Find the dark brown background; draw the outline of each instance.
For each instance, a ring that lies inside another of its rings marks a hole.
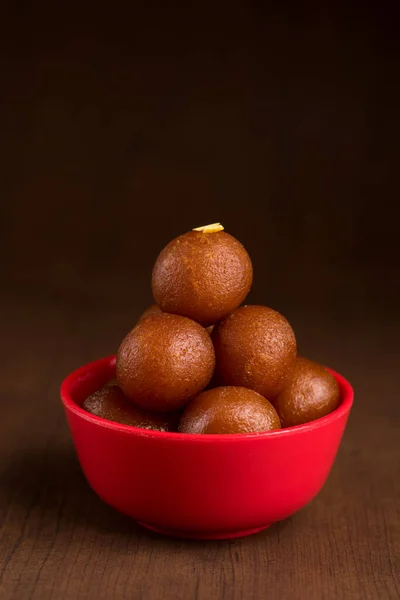
[[[102,6],[18,1],[2,5],[0,22],[1,58],[0,168],[3,360],[1,378],[0,460],[0,591],[3,599],[160,598],[392,599],[400,597],[400,473],[398,208],[399,132],[399,38],[394,9],[379,2],[372,8],[322,8],[316,1],[269,9],[262,1],[181,5],[135,3],[130,9],[118,3]],[[298,515],[257,536],[232,542],[198,543],[165,539],[145,532],[101,503],[87,487],[76,461],[58,397],[59,382],[72,368],[113,351],[150,300],[150,270],[157,253],[169,239],[190,228],[218,220],[244,243],[254,259],[255,281],[249,301],[269,304],[284,313],[294,325],[302,352],[343,372],[354,384],[357,401],[332,475],[318,498]]]

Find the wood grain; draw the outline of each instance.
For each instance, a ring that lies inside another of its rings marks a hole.
[[[158,7],[137,3],[105,9],[96,4],[12,3],[2,6],[0,24],[2,89],[0,119],[1,198],[0,247],[2,282],[0,309],[2,332],[0,448],[0,596],[2,600],[158,599],[387,600],[400,598],[400,466],[398,217],[388,201],[398,196],[399,89],[394,77],[399,65],[399,40],[389,8],[331,9],[312,2],[273,9],[263,2]],[[295,516],[255,536],[230,542],[198,542],[169,539],[145,531],[101,502],[87,485],[76,460],[59,399],[59,382],[73,367],[112,353],[150,300],[150,271],[157,252],[172,237],[190,228],[219,220],[248,247],[254,262],[255,280],[249,301],[268,304],[282,311],[294,325],[301,352],[340,371],[355,385],[356,401],[339,455],[325,488],[311,504]]]

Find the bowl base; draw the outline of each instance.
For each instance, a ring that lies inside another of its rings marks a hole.
[[[205,533],[197,532],[191,532],[181,531],[159,527],[154,526],[144,522],[138,521],[138,524],[145,528],[157,533],[170,537],[200,540],[221,540],[238,538],[248,536],[260,532],[269,527],[268,525],[251,529],[247,529],[238,531],[222,532],[203,532]]]

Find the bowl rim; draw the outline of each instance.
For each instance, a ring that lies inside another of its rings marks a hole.
[[[115,367],[116,355],[111,355],[88,363],[72,371],[61,383],[60,392],[61,399],[65,409],[73,413],[78,417],[90,422],[97,426],[118,431],[124,434],[150,438],[155,438],[180,442],[184,441],[190,443],[200,443],[244,441],[253,439],[271,439],[275,437],[289,437],[294,435],[305,434],[317,429],[327,426],[349,414],[353,403],[354,391],[352,386],[347,379],[329,367],[325,367],[335,378],[339,385],[341,393],[341,402],[337,408],[327,415],[319,418],[308,423],[275,430],[236,434],[195,434],[175,432],[168,432],[145,429],[118,423],[96,416],[86,411],[73,400],[71,393],[71,385],[91,371],[103,367]]]

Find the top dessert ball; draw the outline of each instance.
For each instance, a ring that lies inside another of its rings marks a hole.
[[[188,232],[171,241],[160,253],[154,265],[152,276],[152,288],[154,299],[163,312],[176,314],[190,318],[205,326],[211,325],[222,319],[241,304],[246,297],[252,284],[253,274],[251,259],[241,243],[223,230],[222,226],[217,224]]]

